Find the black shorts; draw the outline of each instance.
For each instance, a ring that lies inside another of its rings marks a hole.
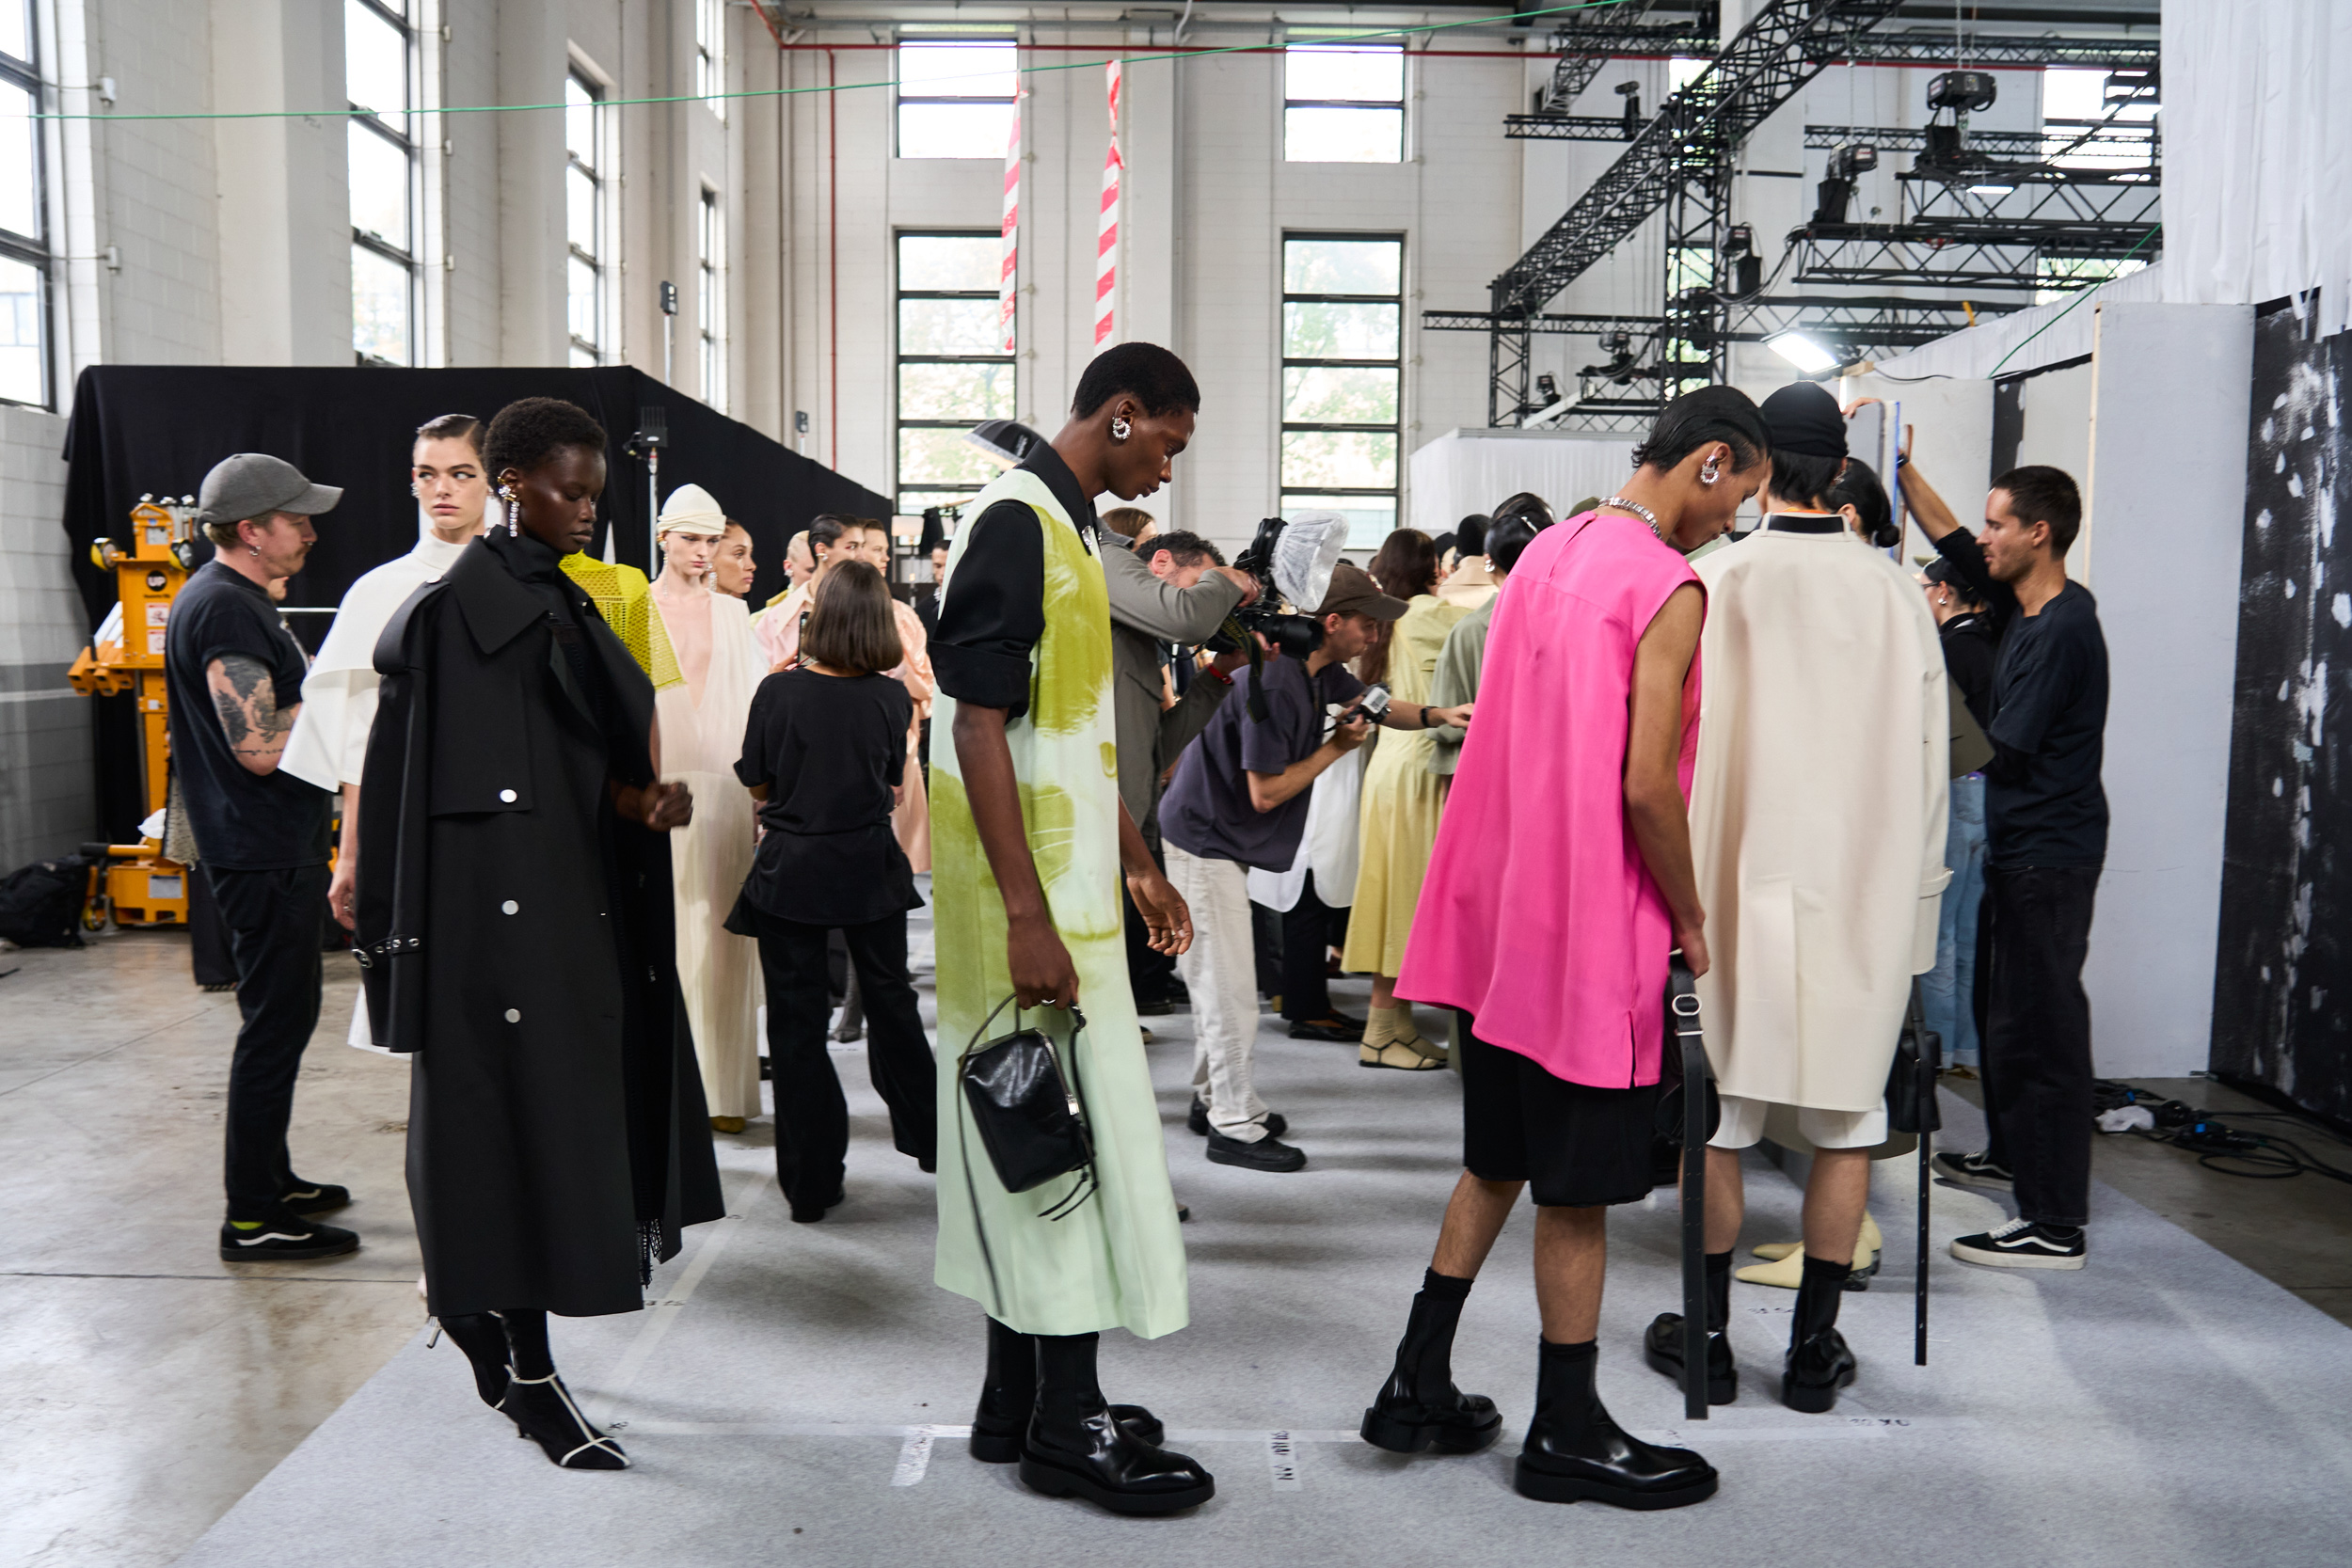
[[[1595,1207],[1637,1201],[1653,1187],[1651,1157],[1658,1085],[1620,1089],[1587,1086],[1554,1078],[1530,1058],[1477,1038],[1470,1015],[1457,1011],[1464,1116],[1464,1166],[1479,1180],[1529,1181],[1532,1200],[1539,1206]]]

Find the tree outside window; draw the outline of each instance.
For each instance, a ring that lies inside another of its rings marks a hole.
[[[1015,415],[1015,361],[1003,351],[998,323],[999,233],[986,232],[902,232],[898,236],[897,482],[898,514],[913,515],[930,506],[962,505],[994,476],[998,467],[963,436],[978,422]]]
[[[1286,235],[1283,247],[1281,485],[1283,513],[1312,509],[1335,511],[1349,518],[1350,547],[1375,547],[1396,526],[1402,369],[1402,239],[1393,235]]]

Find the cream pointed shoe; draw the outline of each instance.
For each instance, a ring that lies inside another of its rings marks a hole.
[[[1734,1276],[1742,1282],[1793,1290],[1801,1284],[1804,1256],[1801,1243],[1762,1243],[1752,1249],[1755,1255],[1772,1260],[1739,1270]],[[1863,1290],[1876,1271],[1884,1238],[1874,1219],[1866,1212],[1857,1243],[1848,1290]]]

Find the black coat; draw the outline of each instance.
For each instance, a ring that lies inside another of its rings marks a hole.
[[[357,934],[373,1036],[386,1048],[414,1055],[407,1177],[435,1315],[532,1307],[578,1317],[638,1309],[652,1260],[675,1255],[680,1227],[723,1212],[704,1099],[677,983],[668,839],[618,818],[606,783],[649,784],[653,690],[643,673],[545,546],[495,534],[470,546],[442,580],[421,587],[389,623],[376,652],[382,692],[363,775]],[[567,606],[586,659],[576,669],[557,639],[557,607]]]

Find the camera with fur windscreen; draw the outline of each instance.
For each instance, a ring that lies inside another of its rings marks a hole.
[[[1207,646],[1217,652],[1247,651],[1253,674],[1248,708],[1253,719],[1263,720],[1265,706],[1255,677],[1263,660],[1260,639],[1277,653],[1303,658],[1322,644],[1322,625],[1312,611],[1324,602],[1334,568],[1346,544],[1348,522],[1335,512],[1302,512],[1293,518],[1263,518],[1251,544],[1234,560],[1236,568],[1249,575],[1260,587],[1256,604],[1235,610]]]

